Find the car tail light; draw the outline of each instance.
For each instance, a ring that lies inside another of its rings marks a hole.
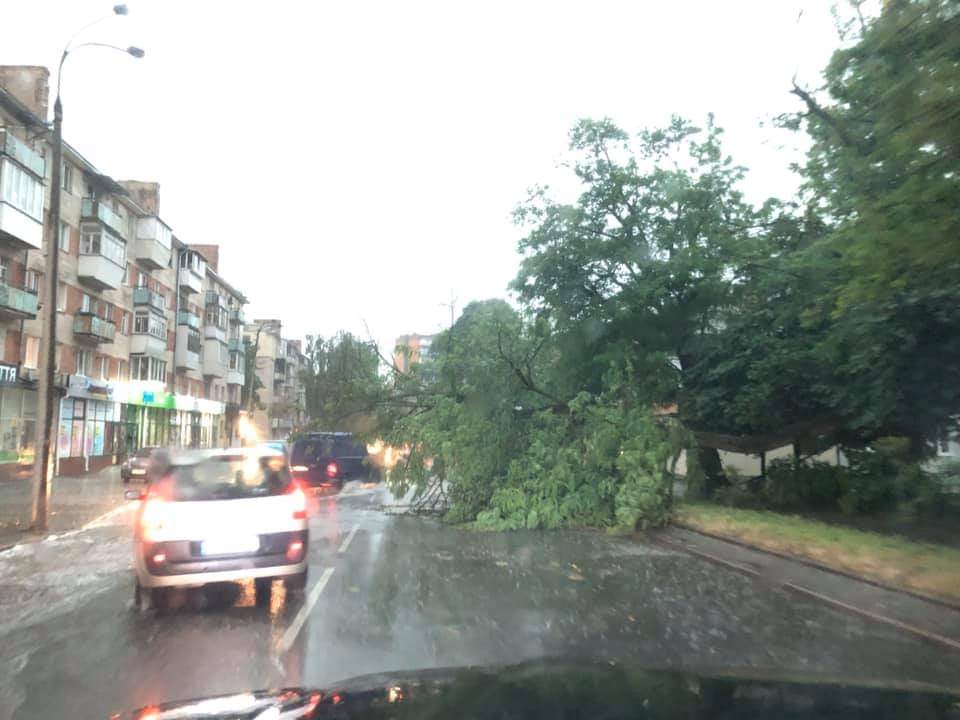
[[[289,468],[293,472],[308,472],[309,469],[308,466],[302,465],[294,465]]]
[[[330,462],[326,467],[325,471],[328,478],[332,479],[336,477],[339,471],[339,468],[336,462]]]
[[[166,561],[166,557],[165,553],[155,553],[152,558],[152,562],[155,564],[161,564]]]
[[[144,506],[141,521],[141,528],[145,538],[149,539],[153,534],[163,528],[168,515],[168,503],[163,499],[155,495],[148,495],[147,499]]]
[[[290,543],[286,552],[286,558],[291,561],[295,561],[302,555],[304,548],[303,542],[299,540],[295,540]]]
[[[291,484],[287,494],[291,501],[293,519],[306,519],[307,513],[307,498],[305,493],[299,483],[295,482]]]

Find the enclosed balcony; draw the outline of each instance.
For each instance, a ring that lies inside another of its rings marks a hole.
[[[229,319],[231,323],[239,324],[243,324],[245,320],[244,312],[242,307],[236,307],[230,309],[229,314]]]
[[[44,173],[44,159],[4,128],[0,128],[0,239],[19,249],[41,249],[43,237]]]
[[[0,319],[31,319],[37,317],[38,307],[38,299],[37,295],[23,289],[14,287],[0,281]]]
[[[242,386],[244,383],[244,374],[240,371],[227,369],[226,382],[229,385],[238,385]]]
[[[202,363],[202,371],[204,376],[218,378],[224,378],[227,370],[227,359],[226,346],[218,340],[208,339],[204,340]]]
[[[232,337],[227,340],[228,350],[233,353],[244,353],[244,347],[242,338],[236,337]]]
[[[146,306],[151,307],[162,313],[166,310],[166,301],[162,294],[145,287],[136,287],[133,292],[133,301],[135,306]]]
[[[135,333],[131,335],[130,344],[130,354],[147,355],[163,359],[166,355],[167,349],[166,341],[151,334],[145,333]]]
[[[184,326],[198,330],[199,330],[201,323],[200,316],[187,310],[180,310],[178,313],[178,325]]]
[[[205,324],[204,329],[204,338],[208,340],[216,340],[221,343],[226,342],[226,331],[225,329],[214,324]]]
[[[126,243],[109,232],[105,231],[100,224],[85,222],[81,226],[80,256],[78,262],[78,279],[98,290],[116,289],[123,283],[126,266]]]
[[[106,343],[113,342],[115,336],[116,328],[114,323],[89,313],[80,313],[75,316],[73,326],[73,331],[75,338],[87,340],[97,343]]]
[[[108,204],[93,198],[83,198],[81,205],[81,220],[96,221],[122,239],[126,240],[128,233],[127,220],[112,209]]]
[[[180,292],[184,294],[196,294],[202,291],[203,283],[206,273],[206,262],[199,253],[189,250],[185,250],[180,253],[179,262],[179,273],[178,277]]]
[[[177,369],[182,370],[199,371],[200,367],[201,338],[197,331],[185,325],[180,325],[177,329],[175,360]]]
[[[143,265],[153,269],[159,269],[168,267],[171,258],[172,230],[156,216],[138,218],[135,248],[135,259]]]
[[[205,302],[208,307],[212,305],[222,308],[225,310],[227,309],[227,299],[222,295],[214,291],[207,291],[205,295]]]

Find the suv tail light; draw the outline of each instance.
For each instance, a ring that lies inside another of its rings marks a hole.
[[[339,468],[336,462],[330,462],[326,467],[325,472],[327,477],[331,479],[335,478],[339,472]]]

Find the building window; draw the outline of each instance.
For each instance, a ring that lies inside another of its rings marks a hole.
[[[92,360],[90,351],[86,350],[75,350],[75,361],[76,365],[75,370],[76,374],[85,375],[85,376],[89,375],[92,369]]]
[[[93,302],[91,296],[83,292],[81,302],[81,312],[86,313],[90,313]]]
[[[27,270],[25,276],[25,288],[26,290],[35,294],[39,292],[40,276],[40,272],[33,270]]]
[[[4,283],[8,283],[9,269],[9,259],[4,256],[0,256],[0,282]]]
[[[121,333],[125,335],[129,335],[129,315],[125,312],[121,312]]]
[[[27,336],[25,346],[24,366],[28,368],[38,368],[40,337]]]
[[[98,374],[100,379],[105,380],[109,380],[109,357],[105,356],[101,356],[99,360],[99,372]]]
[[[117,361],[117,370],[116,379],[120,381],[128,379],[126,374],[127,372],[126,362],[122,359]]]
[[[131,374],[131,380],[152,380],[162,382],[166,382],[166,362],[156,358],[140,355],[133,355],[130,360]]]
[[[59,233],[58,244],[60,249],[65,252],[69,252],[70,248],[70,226],[65,222],[61,221]]]
[[[59,281],[58,285],[57,302],[57,311],[62,312],[66,312],[67,300],[67,287],[65,283]]]
[[[147,287],[148,285],[147,275],[140,271],[137,271],[136,287]]]
[[[39,222],[43,222],[43,185],[37,178],[21,167],[7,158],[3,158],[0,162],[0,200],[6,202]]]
[[[63,160],[61,167],[61,186],[63,190],[69,193],[72,191],[73,181],[73,167],[67,162]]]

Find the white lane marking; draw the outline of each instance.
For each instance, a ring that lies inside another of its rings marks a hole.
[[[347,549],[360,527],[359,524],[353,527],[343,542],[338,549],[338,553],[344,553]]]
[[[303,605],[291,624],[282,637],[278,648],[280,654],[286,653],[294,643],[302,627],[328,582],[334,571],[334,567],[327,567],[324,570],[318,582],[315,584]]]

